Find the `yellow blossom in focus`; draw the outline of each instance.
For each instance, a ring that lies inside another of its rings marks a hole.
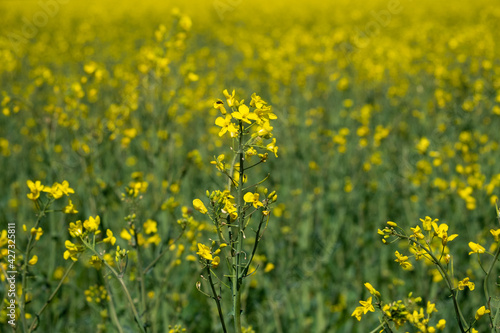
[[[256,193],[247,192],[244,196],[243,198],[245,202],[250,203],[252,203],[255,208],[258,208],[264,205],[259,201],[259,195],[260,194]]]
[[[27,181],[27,186],[28,186],[31,192],[32,193],[27,194],[27,196],[29,199],[34,201],[38,199],[40,195],[40,192],[43,191],[44,187],[41,183],[41,181],[38,181],[34,182],[30,180]]]
[[[210,248],[204,244],[198,243],[198,250],[197,254],[202,258],[209,260],[214,260],[210,251]]]
[[[231,137],[235,137],[238,130],[235,126],[231,120],[232,119],[230,115],[226,115],[225,118],[220,117],[216,118],[215,124],[220,127],[222,128],[219,132],[219,136],[221,137],[227,132],[229,132]]]
[[[254,113],[250,112],[249,107],[243,104],[238,107],[238,111],[231,114],[233,118],[240,120],[249,124],[251,123],[250,119],[255,121],[259,119],[259,117]]]

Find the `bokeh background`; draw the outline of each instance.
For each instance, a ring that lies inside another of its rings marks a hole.
[[[253,91],[269,102],[278,118],[274,126],[279,158],[271,158],[256,173],[271,174],[266,186],[278,190],[279,200],[258,252],[259,270],[247,282],[243,304],[245,325],[259,332],[369,332],[378,325],[377,315],[369,314],[359,323],[350,315],[360,300],[369,296],[362,284],[369,281],[388,301],[406,298],[410,292],[438,305],[437,318],[447,319],[447,332],[456,332],[451,301],[434,267],[418,262],[412,272],[403,271],[395,261],[394,250],[407,251],[403,245],[384,246],[376,232],[389,220],[412,228],[427,215],[449,224],[450,232],[460,234],[450,247],[457,277],[468,276],[478,284],[475,291],[461,294],[467,319],[473,317],[476,309],[484,303],[480,268],[468,255],[468,241],[480,242],[488,249],[493,240],[488,230],[498,227],[494,209],[500,183],[500,171],[495,165],[500,141],[500,8],[495,1],[436,1],[382,0],[360,1],[152,1],[0,0],[0,214],[1,229],[14,220],[18,225],[18,242],[25,247],[21,225],[31,226],[35,219],[32,201],[27,199],[27,179],[40,180],[46,185],[67,180],[77,193],[72,196],[78,215],[53,214],[43,223],[44,234],[37,246],[39,262],[32,269],[30,310],[37,311],[57,284],[67,263],[62,257],[69,222],[99,215],[104,226],[119,234],[127,212],[120,195],[129,182],[139,178],[149,183],[139,209],[141,220],[157,220],[161,244],[148,248],[150,259],[181,232],[178,222],[183,208],[192,210],[192,200],[226,183],[209,162],[220,153],[228,154],[228,142],[218,137],[214,122],[218,112],[212,106],[225,89],[236,89],[237,96],[248,101]],[[196,243],[212,238],[210,223],[196,213],[189,229],[149,276],[148,286],[156,332],[164,332],[171,325],[181,325],[189,332],[220,332],[215,304],[194,288],[200,278],[201,264],[185,259],[196,252]],[[96,270],[79,263],[59,294],[42,317],[39,332],[93,332],[106,320],[101,312],[106,306],[86,301],[84,291],[101,282]],[[116,304],[121,321],[133,332],[135,327],[125,304]],[[118,238],[118,243],[125,247],[128,241]]]

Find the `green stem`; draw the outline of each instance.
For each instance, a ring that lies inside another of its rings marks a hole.
[[[136,232],[135,235],[136,242],[137,260],[137,264],[139,268],[138,270],[139,272],[139,283],[140,297],[141,301],[140,304],[140,311],[141,315],[144,315],[146,324],[148,322],[147,313],[146,300],[145,281],[145,277],[143,268],[141,252],[140,247],[138,244],[138,232]]]
[[[115,307],[113,302],[114,302],[111,291],[109,287],[109,284],[106,278],[105,281],[105,285],[109,298],[109,302],[108,302],[110,313],[111,319],[115,325],[119,333],[123,333],[124,332],[119,321],[117,316]]]
[[[483,283],[485,297],[488,307],[490,311],[489,318],[493,328],[493,321],[491,315],[490,301],[490,297],[488,287],[488,280],[493,269],[493,268],[497,261],[500,254],[500,247],[498,247],[495,254],[494,258],[490,265],[488,270],[486,273]]]
[[[419,246],[432,258],[432,260],[437,267],[439,271],[446,283],[448,288],[451,293],[455,312],[459,326],[460,330],[464,333],[469,330],[464,328],[464,324],[467,328],[467,322],[463,316],[463,315],[457,300],[457,293],[454,289],[451,281],[445,269],[444,269],[439,261],[430,250],[410,237],[397,234],[400,237],[405,238],[414,243],[414,245]]]
[[[84,244],[97,256],[112,273],[119,282],[126,296],[135,319],[142,333],[147,333],[144,325],[135,306],[130,294],[126,285],[119,273],[110,265],[102,257],[95,249],[90,246],[87,242],[83,241]]]
[[[26,278],[28,271],[28,264],[30,253],[32,249],[32,244],[36,234],[35,235],[30,232],[30,236],[28,242],[25,253],[23,266],[22,271],[22,290],[20,312],[22,325],[25,332],[28,330],[27,321],[25,315],[26,298],[27,278]],[[49,199],[44,206],[40,211],[34,227],[37,230],[41,221],[41,220],[45,215],[47,209],[54,200],[53,199]]]
[[[209,281],[213,295],[213,299],[214,299],[217,305],[218,312],[220,320],[222,325],[223,331],[225,333],[227,332],[220,302],[219,295],[217,295],[211,275],[211,271],[209,265],[207,265],[207,272],[209,280]]]
[[[244,153],[242,141],[243,137],[243,129],[242,122],[240,119],[239,124],[239,146],[238,150],[239,162],[239,178],[237,190],[237,212],[239,221],[237,227],[235,228],[236,234],[234,235],[237,249],[233,257],[233,273],[232,281],[234,328],[235,333],[241,333],[241,292],[240,288],[241,284],[240,269],[240,257],[242,249],[243,237],[242,235],[243,231],[244,216],[242,208],[244,203],[243,200],[243,191],[244,167]]]
[[[59,290],[72,269],[76,262],[72,261],[70,265],[65,272],[63,276],[59,282],[57,286],[53,292],[42,307],[35,316],[35,318],[30,326],[28,332],[31,332],[35,330],[39,321],[39,318],[53,299]]]

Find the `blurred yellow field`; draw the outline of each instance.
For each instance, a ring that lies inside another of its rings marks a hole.
[[[497,332],[500,305],[497,262],[499,250],[498,207],[500,172],[495,166],[500,142],[500,6],[494,1],[438,1],[384,0],[362,1],[250,1],[238,0],[152,1],[0,0],[0,170],[0,258],[1,332],[414,332]]]

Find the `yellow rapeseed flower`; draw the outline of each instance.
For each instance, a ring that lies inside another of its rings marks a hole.
[[[106,233],[107,237],[102,240],[106,243],[110,243],[112,246],[114,245],[116,241],[116,237],[113,236],[113,232],[109,229],[107,229]]]
[[[198,243],[198,250],[197,254],[202,258],[209,260],[214,260],[210,251],[210,248],[207,246],[201,243]]]
[[[193,200],[193,207],[201,213],[204,214],[206,214],[208,210],[207,209],[204,204],[200,199],[197,199]]]
[[[473,242],[469,242],[469,244],[468,244],[472,251],[468,254],[471,255],[473,253],[479,253],[477,254],[483,253],[485,252],[485,248],[478,244]]]
[[[243,198],[245,202],[250,203],[252,203],[255,208],[258,208],[264,205],[259,200],[259,196],[261,196],[257,193],[255,193],[247,192],[244,196]]]
[[[27,196],[29,199],[34,201],[38,199],[40,195],[40,192],[44,190],[44,186],[41,183],[41,181],[38,181],[34,182],[30,180],[27,181],[27,186],[28,186],[31,192],[32,193],[27,194]]]

